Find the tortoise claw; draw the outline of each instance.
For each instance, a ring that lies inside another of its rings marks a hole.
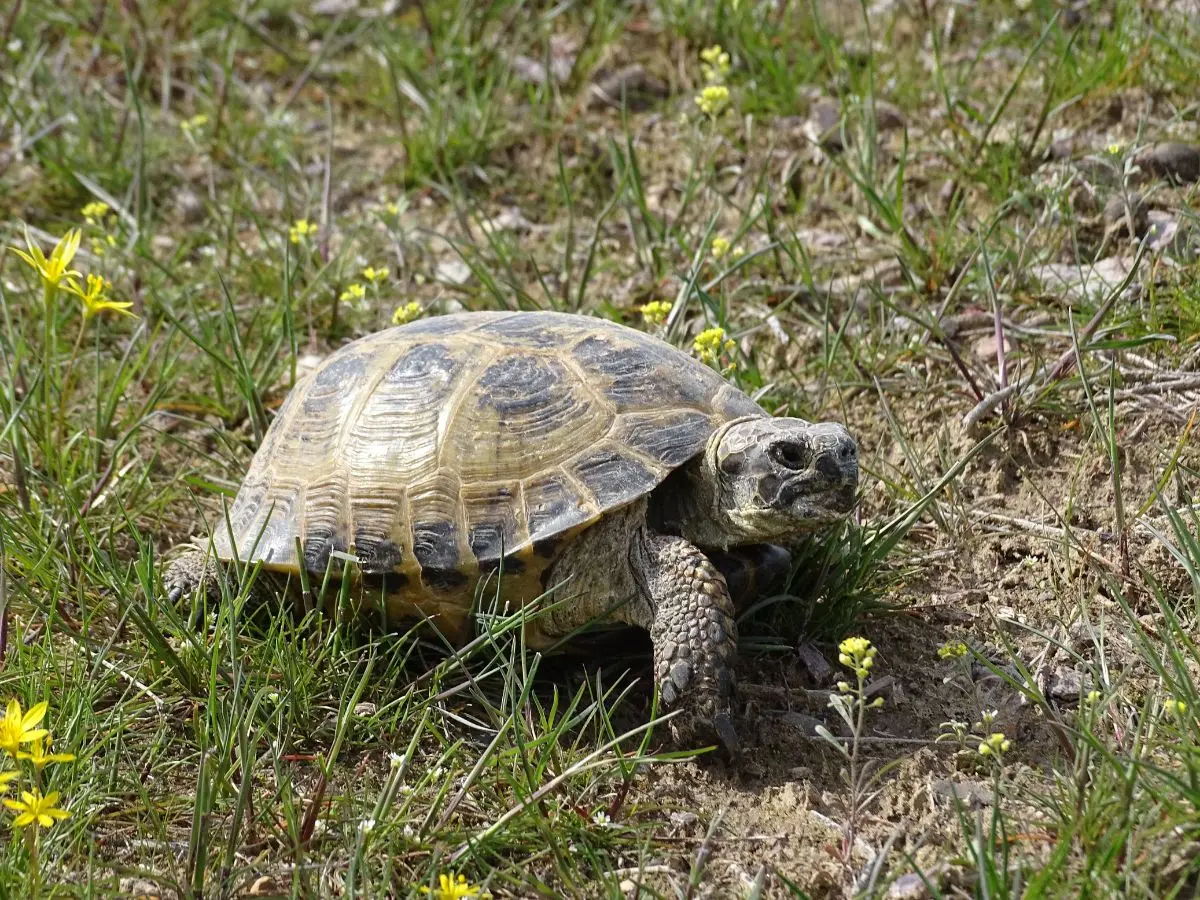
[[[719,713],[712,719],[712,726],[725,751],[731,759],[735,759],[741,756],[741,747],[740,740],[734,727],[730,716],[725,713]]]

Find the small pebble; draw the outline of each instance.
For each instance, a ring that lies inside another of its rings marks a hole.
[[[1129,235],[1129,226],[1132,222],[1134,237],[1139,238],[1145,235],[1149,224],[1148,212],[1149,208],[1144,198],[1135,191],[1128,194],[1116,194],[1109,199],[1103,210],[1103,220],[1107,230],[1113,230],[1125,235]]]

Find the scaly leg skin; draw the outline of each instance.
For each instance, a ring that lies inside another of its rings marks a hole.
[[[198,550],[192,550],[182,554],[170,563],[163,575],[163,583],[168,601],[174,605],[187,598],[199,587],[203,584],[208,600],[219,601],[221,597],[221,580],[223,576],[222,567],[205,552]]]
[[[647,534],[645,543],[646,561],[646,587],[653,609],[653,619],[648,625],[654,646],[654,671],[662,702],[667,709],[682,707],[684,711],[671,720],[672,737],[678,745],[696,744],[716,737],[729,753],[736,756],[740,745],[731,719],[735,693],[736,628],[733,605],[723,576],[701,551],[680,537]]]

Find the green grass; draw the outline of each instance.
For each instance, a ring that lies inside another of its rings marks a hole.
[[[926,878],[935,896],[1192,896],[1198,882],[1200,549],[1195,393],[1200,349],[1195,187],[1142,181],[1131,162],[1154,141],[1195,139],[1198,26],[1173,4],[974,4],[417,2],[384,12],[372,4],[205,3],[58,4],[29,0],[0,15],[0,241],[49,248],[70,226],[84,229],[77,269],[104,275],[138,316],[82,319],[78,300],[61,291],[47,309],[37,277],[12,252],[0,254],[0,700],[47,701],[55,749],[78,757],[43,770],[72,816],[39,834],[43,896],[114,896],[141,878],[183,898],[237,896],[256,884],[278,896],[418,896],[443,873],[461,873],[496,896],[882,896],[897,877]],[[844,530],[799,548],[789,585],[742,616],[745,759],[736,764],[665,750],[642,645],[601,635],[559,655],[525,649],[519,620],[480,596],[480,636],[463,650],[353,610],[307,615],[262,606],[253,571],[242,572],[219,603],[165,604],[158,580],[172,545],[208,536],[296,375],[348,339],[387,326],[396,307],[415,300],[427,316],[463,309],[561,309],[646,327],[638,307],[655,299],[676,304],[660,334],[687,351],[700,330],[720,325],[736,342],[728,378],[776,414],[845,421],[863,446],[863,504]],[[879,787],[848,800],[839,750],[786,723],[806,716],[837,732],[826,682],[795,660],[797,643],[815,644],[832,660],[850,633],[874,640],[887,699],[858,736],[859,782]],[[1139,261],[1139,292],[1073,297],[1037,275],[1045,262],[1087,267],[1112,255]],[[1134,189],[1179,226],[1169,246],[1146,251],[1099,219],[1109,197]],[[978,721],[991,708],[1014,747],[1000,766],[937,741],[940,721]],[[731,52],[731,109],[713,119],[697,111],[701,50],[717,42]],[[33,847],[2,812],[0,896],[27,894]],[[659,86],[616,110],[591,99],[595,79],[636,61]],[[818,97],[838,103],[844,151],[819,151],[802,125]],[[929,793],[936,782],[971,782],[994,795],[981,809]],[[367,265],[391,271],[360,303],[339,299]],[[1080,676],[1081,698],[1062,697],[1046,679],[1059,670]],[[941,643],[968,644],[974,667],[937,658]],[[874,110],[885,101],[903,114],[904,128],[882,128]],[[964,427],[964,415],[990,397],[995,413]],[[319,227],[294,244],[288,229],[303,218]],[[96,200],[111,211],[88,223],[80,210]],[[1008,341],[1001,375],[995,335]],[[738,249],[717,258],[714,237]]]

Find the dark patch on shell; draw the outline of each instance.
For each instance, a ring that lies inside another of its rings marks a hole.
[[[422,570],[422,580],[427,586],[442,589],[458,587],[466,583],[467,577],[460,570],[457,540],[457,527],[453,521],[427,521],[416,523],[413,527],[413,545],[414,555]]]
[[[447,346],[436,343],[414,345],[398,357],[389,370],[384,379],[387,383],[407,382],[417,379],[426,379],[434,375],[442,375],[447,384],[459,366],[457,358]]]
[[[593,494],[603,508],[629,500],[653,489],[659,481],[657,475],[635,459],[621,456],[611,448],[604,448],[577,461],[574,466],[575,473]]]
[[[564,335],[557,329],[551,326],[555,323],[544,321],[541,316],[515,315],[485,324],[477,331],[481,335],[500,335],[525,345],[542,348],[558,346],[564,344]]]
[[[663,418],[657,421],[653,418],[628,423],[621,429],[620,438],[621,442],[648,455],[673,468],[681,465],[701,452],[715,428],[706,414],[698,412],[687,412],[672,418]]]
[[[457,333],[465,330],[463,319],[459,316],[451,315],[449,316],[435,316],[418,320],[414,322],[385,331],[379,334],[393,334],[397,337],[408,338],[415,335],[423,335],[427,334],[436,335]]]
[[[589,337],[579,343],[571,352],[587,372],[596,374],[599,386],[609,381],[604,388],[605,395],[621,410],[674,407],[704,408],[710,405],[713,394],[725,383],[714,373],[681,354],[671,354],[666,346],[661,356],[650,348],[613,342],[603,337]],[[676,367],[686,367],[687,371],[671,371]]]
[[[314,382],[314,387],[325,389],[340,388],[348,388],[352,382],[362,377],[367,369],[364,360],[358,353],[332,356],[317,372]]]
[[[485,521],[474,524],[469,530],[469,544],[482,569],[489,571],[497,568],[505,555],[516,543],[515,522],[502,521]],[[504,564],[505,571],[518,572],[524,566],[519,560],[510,559]]]
[[[308,535],[304,540],[303,551],[305,569],[312,573],[324,574],[329,569],[331,552],[346,552],[347,547],[345,541],[335,536],[334,532],[322,532]],[[333,566],[334,574],[340,574],[341,566],[340,562]]]
[[[546,538],[550,538],[581,523],[586,517],[580,508],[579,499],[564,480],[551,475],[539,481],[526,484],[524,490],[530,536],[536,548]]]
[[[379,540],[366,536],[355,536],[355,548],[359,561],[360,570],[367,574],[389,574],[399,568],[404,556],[402,548],[393,542],[385,540]]]
[[[549,359],[524,355],[511,355],[497,360],[482,373],[478,382],[482,390],[480,405],[493,407],[502,415],[523,415],[550,407],[569,378],[561,364]]]

